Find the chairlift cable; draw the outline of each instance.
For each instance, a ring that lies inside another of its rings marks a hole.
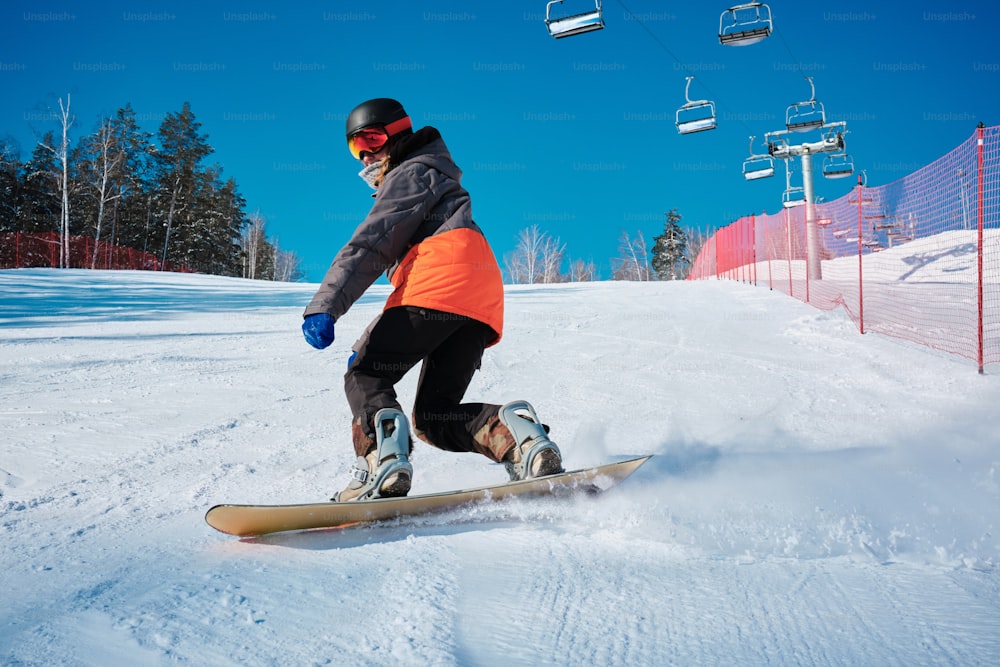
[[[627,7],[624,4],[621,0],[616,1],[631,18],[636,23],[645,30],[656,43],[667,53],[672,57],[686,74],[693,76],[695,75],[687,68],[686,64],[679,59],[654,32]]]
[[[799,72],[805,79],[809,80],[810,78],[805,73],[801,66],[802,62],[796,57],[786,39],[785,39],[782,31],[775,27],[772,32],[776,34],[788,53],[792,60],[794,65],[799,66]]]
[[[673,58],[683,72],[689,76],[694,77],[695,75],[679,57],[640,19],[620,0],[615,0],[630,17],[632,21],[636,23],[669,55]],[[701,85],[709,95],[709,99],[718,100],[719,98],[710,88],[702,83]],[[736,121],[745,128],[748,132],[752,133],[754,131],[742,120]]]

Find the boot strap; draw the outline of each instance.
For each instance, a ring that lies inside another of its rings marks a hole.
[[[362,484],[366,483],[370,475],[370,470],[369,472],[367,465],[363,468],[355,464],[352,468],[351,472],[352,478]]]

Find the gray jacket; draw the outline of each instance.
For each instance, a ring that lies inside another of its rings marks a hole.
[[[384,272],[400,292],[410,293],[415,290],[403,290],[403,281],[416,282],[425,293],[427,284],[452,282],[456,279],[477,282],[468,286],[468,291],[479,292],[481,288],[491,294],[502,293],[502,278],[480,229],[472,219],[470,196],[460,183],[461,175],[439,133],[432,128],[424,128],[406,140],[408,152],[399,164],[389,171],[377,191],[372,209],[337,255],[304,313],[308,315],[325,312],[338,319],[356,302],[370,285]],[[423,258],[419,264],[419,275],[410,276],[409,269],[413,263],[411,249],[432,236],[437,237],[435,244],[436,251],[450,242],[447,261],[438,266]],[[451,312],[464,312],[461,302],[453,309],[448,307],[447,296],[443,302],[433,296],[416,305],[429,305]],[[459,267],[463,262],[475,268],[462,277]],[[407,271],[394,275],[409,252]],[[490,255],[486,264],[493,263],[490,271],[483,271],[483,254]],[[482,241],[470,243],[469,232]],[[479,313],[467,313],[491,323]],[[404,294],[395,300],[406,305]],[[458,229],[466,232],[443,236]]]

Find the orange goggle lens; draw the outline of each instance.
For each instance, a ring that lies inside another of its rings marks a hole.
[[[360,159],[362,151],[374,154],[379,152],[385,145],[389,139],[388,135],[384,130],[378,129],[364,129],[348,138],[348,147],[352,155],[356,159]]]
[[[360,159],[362,152],[377,153],[384,147],[390,137],[404,131],[412,129],[412,123],[409,116],[405,116],[384,126],[384,128],[378,127],[373,127],[360,130],[348,138],[348,147],[354,159]]]

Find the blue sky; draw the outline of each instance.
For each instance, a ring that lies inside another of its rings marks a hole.
[[[782,129],[787,105],[810,97],[805,76],[812,76],[829,121],[848,121],[847,149],[872,186],[896,180],[947,152],[970,136],[978,122],[1000,124],[1000,50],[995,47],[1000,5],[991,2],[770,2],[776,34],[755,46],[727,47],[718,44],[719,17],[727,2],[605,1],[605,30],[555,41],[545,30],[545,1],[517,2],[106,2],[54,1],[5,3],[0,13],[6,36],[0,45],[0,133],[17,139],[26,157],[38,135],[58,125],[51,114],[60,96],[72,95],[73,138],[92,132],[102,117],[131,102],[144,129],[154,133],[165,115],[189,101],[226,175],[236,179],[251,211],[259,210],[281,247],[299,254],[307,279],[317,281],[372,203],[342,136],[347,112],[366,98],[386,96],[402,100],[417,127],[431,124],[441,130],[472,194],[474,215],[501,258],[515,247],[517,232],[533,224],[565,243],[568,257],[594,261],[605,278],[623,231],[651,238],[663,229],[664,212],[676,207],[687,226],[714,230],[744,214],[779,211],[785,177],[746,183],[740,170],[751,136]],[[688,74],[695,76],[690,96],[716,102],[719,128],[708,132],[679,136],[673,123]],[[844,195],[855,180],[817,181],[817,193],[829,200]],[[593,2],[567,0],[553,11],[571,13],[593,7]]]

